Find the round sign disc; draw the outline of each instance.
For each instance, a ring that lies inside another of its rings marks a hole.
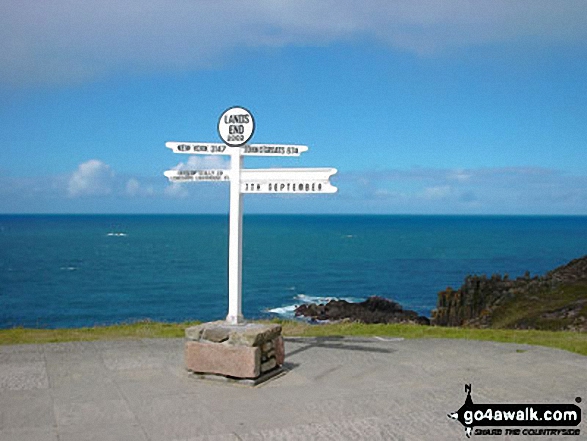
[[[250,140],[254,132],[255,124],[253,116],[246,108],[235,106],[226,110],[220,117],[218,124],[218,133],[225,144],[232,147],[238,147],[242,146]]]

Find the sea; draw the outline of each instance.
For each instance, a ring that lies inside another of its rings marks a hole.
[[[507,274],[511,277],[521,276],[528,270],[532,276],[542,274],[573,259],[587,254],[587,216],[454,216],[366,215],[245,215],[243,242],[243,314],[249,319],[278,317],[292,318],[297,304],[340,299],[357,302],[375,295],[395,300],[405,307],[428,317],[436,304],[438,292],[449,287],[458,288],[468,274]],[[0,215],[0,327],[66,328],[152,320],[170,322],[193,320],[208,321],[226,318],[228,304],[228,215]]]

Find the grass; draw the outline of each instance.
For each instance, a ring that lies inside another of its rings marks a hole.
[[[551,330],[562,329],[573,324],[574,316],[567,317],[563,314],[556,312],[566,308],[574,308],[579,316],[587,317],[587,283],[578,283],[571,285],[564,285],[555,290],[546,290],[535,293],[519,295],[502,305],[493,312],[492,319],[492,325],[496,328],[504,328],[513,327],[518,324],[524,324],[529,327],[537,329]]]
[[[275,320],[271,322],[282,324],[284,336],[304,336],[309,337],[332,336],[370,336],[416,338],[449,338],[491,341],[535,345],[557,348],[587,356],[587,333],[559,331],[518,330],[504,329],[478,329],[426,326],[402,324],[367,324],[346,322],[317,325],[311,325],[303,322],[293,321]],[[185,328],[199,322],[173,323],[164,323],[147,321],[115,325],[73,329],[41,329],[19,328],[0,330],[0,344],[19,344],[121,339],[152,338],[166,338],[183,337]]]
[[[565,350],[587,356],[587,333],[563,331],[521,330],[505,329],[480,329],[426,326],[403,324],[377,324],[369,325],[357,323],[343,323],[323,325],[313,325],[284,322],[284,335],[298,336],[372,336],[414,338],[448,338],[478,340],[546,346]]]
[[[81,341],[147,338],[166,338],[183,337],[185,328],[196,324],[199,322],[173,323],[163,323],[146,320],[132,323],[124,323],[116,325],[66,329],[38,329],[17,327],[12,329],[0,330],[0,345],[13,344],[46,343],[73,341]]]

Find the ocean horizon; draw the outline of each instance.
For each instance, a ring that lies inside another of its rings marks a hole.
[[[397,301],[404,307],[428,316],[436,304],[437,293],[449,286],[458,288],[467,274],[507,274],[511,277],[522,276],[527,270],[532,275],[540,275],[587,253],[587,216],[429,215],[282,215],[248,214],[244,216],[243,253],[243,311],[246,318],[292,317],[296,304],[324,301],[335,298],[359,301],[376,294]],[[103,325],[148,319],[169,322],[225,319],[227,307],[228,214],[191,215],[187,214],[5,214],[0,216],[0,328],[25,327],[53,328]]]

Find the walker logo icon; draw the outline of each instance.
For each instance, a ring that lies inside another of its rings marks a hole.
[[[467,396],[464,404],[458,411],[448,414],[449,418],[457,420],[465,427],[465,432],[468,439],[472,434],[479,435],[500,435],[515,436],[519,435],[542,436],[557,436],[580,435],[580,429],[553,429],[547,428],[535,429],[531,428],[511,429],[473,429],[477,426],[500,426],[504,427],[553,426],[559,427],[576,426],[581,422],[581,410],[576,404],[474,404],[471,395],[471,385],[469,384],[464,386]],[[578,397],[574,400],[579,404],[582,398]]]

